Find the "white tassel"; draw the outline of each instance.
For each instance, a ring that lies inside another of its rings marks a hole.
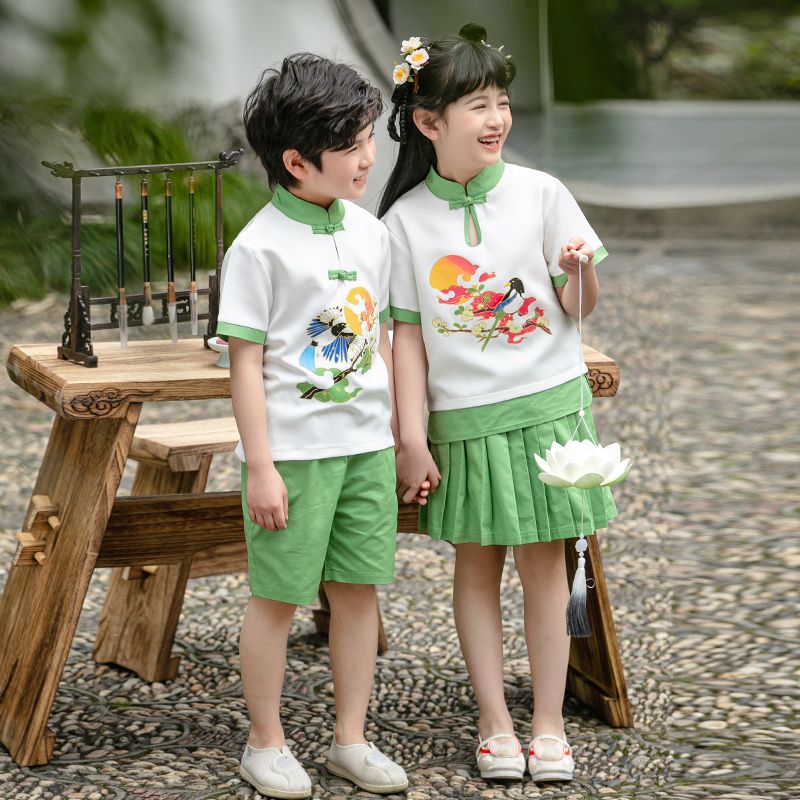
[[[583,554],[588,546],[583,534],[575,545],[579,555],[577,568],[575,573],[570,597],[567,608],[567,634],[572,637],[589,637],[591,633],[587,611],[587,584],[585,568],[586,561]]]
[[[142,309],[142,320],[144,325],[148,326],[153,324],[154,320],[154,311],[151,305],[144,305]]]

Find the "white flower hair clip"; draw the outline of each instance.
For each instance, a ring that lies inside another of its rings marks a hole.
[[[392,77],[394,84],[398,86],[408,83],[415,84],[414,74],[420,70],[429,60],[428,50],[423,45],[421,37],[413,36],[406,40],[402,41],[400,53],[404,55],[404,61],[393,68]]]

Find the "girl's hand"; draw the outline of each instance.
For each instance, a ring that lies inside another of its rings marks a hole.
[[[401,445],[397,453],[398,498],[405,504],[415,502],[421,505],[426,505],[429,492],[436,489],[441,479],[440,473],[425,442],[415,445]]]
[[[577,274],[580,265],[579,256],[586,255],[588,259],[583,268],[585,269],[592,265],[594,256],[594,251],[582,237],[572,237],[566,245],[562,247],[559,259],[559,267],[566,273],[570,275]]]
[[[248,513],[252,522],[269,531],[286,530],[288,523],[288,494],[284,481],[275,466],[271,464],[263,467],[248,468],[247,479],[247,499]]]

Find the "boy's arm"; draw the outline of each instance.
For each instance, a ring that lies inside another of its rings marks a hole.
[[[389,389],[391,400],[391,428],[395,444],[396,449],[400,440],[398,426],[396,395],[394,380],[394,372],[392,346],[389,334],[387,322],[380,325],[380,338],[378,350],[379,354],[383,360],[387,370]]]
[[[263,345],[231,336],[229,340],[231,363],[230,375],[233,410],[245,453],[247,468],[247,503],[250,519],[261,527],[273,531],[285,529],[288,522],[288,495],[284,483],[273,462],[267,427],[267,415],[263,377]]]
[[[404,491],[402,502],[408,503],[415,499],[423,505],[426,501],[428,485],[432,491],[438,486],[441,476],[429,452],[424,424],[424,409],[427,379],[427,361],[420,324],[405,323],[394,320],[393,350],[399,435],[398,478]]]

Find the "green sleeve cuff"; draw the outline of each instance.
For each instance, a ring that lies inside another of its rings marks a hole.
[[[381,324],[387,321],[390,316],[390,307],[388,306],[382,310],[379,315],[379,321]]]
[[[602,245],[595,251],[594,262],[595,267],[601,263],[609,254],[606,248]],[[564,286],[568,281],[568,275],[565,273],[551,278],[553,286],[557,288]]]
[[[218,322],[216,331],[217,335],[225,337],[233,337],[264,345],[266,343],[267,333],[257,329],[225,322]]]
[[[390,306],[390,315],[394,320],[407,323],[417,324],[421,324],[421,316],[419,312],[402,309]]]

